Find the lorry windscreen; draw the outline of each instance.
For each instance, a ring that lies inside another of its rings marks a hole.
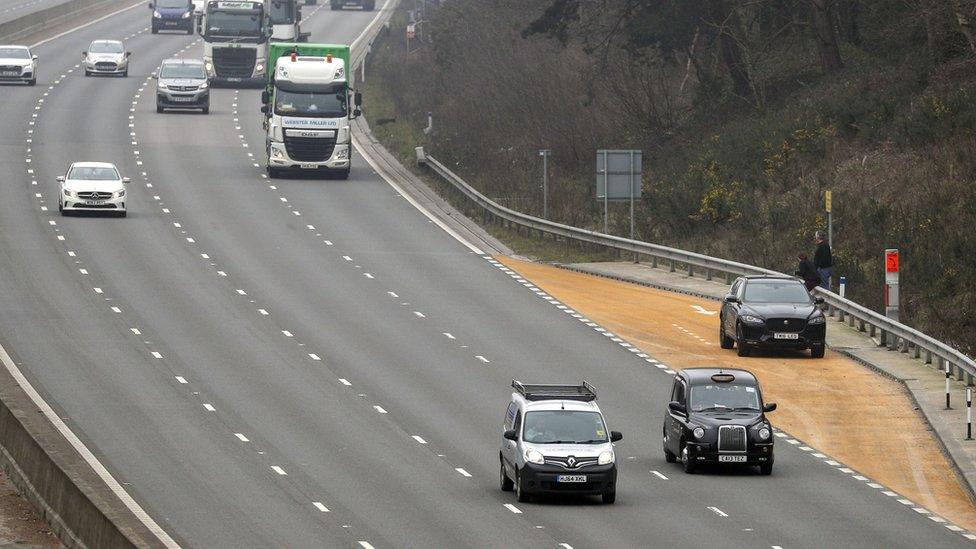
[[[272,1],[269,14],[271,23],[274,24],[282,24],[293,23],[295,20],[295,9],[296,5],[294,1]]]
[[[260,36],[261,32],[261,18],[258,13],[248,12],[244,13],[240,12],[215,11],[210,13],[207,17],[207,33],[216,36]]]
[[[288,91],[280,88],[275,91],[275,114],[290,116],[304,116],[324,118],[338,118],[347,116],[345,86],[336,89],[321,91]]]

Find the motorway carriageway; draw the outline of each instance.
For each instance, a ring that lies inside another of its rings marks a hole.
[[[799,448],[781,442],[774,475],[678,475],[660,455],[660,422],[670,379],[635,354],[550,304],[494,265],[491,256],[455,241],[357,157],[349,181],[264,178],[259,90],[213,90],[211,114],[155,114],[151,71],[169,55],[202,56],[198,36],[147,33],[148,13],[130,10],[39,46],[42,76],[37,86],[4,88],[0,159],[0,342],[39,391],[154,520],[180,545],[199,547],[487,547],[634,547],[667,543],[676,547],[961,546],[970,543],[958,532],[816,460]],[[519,504],[497,488],[500,429],[513,377],[529,381],[560,382],[586,379],[597,385],[609,423],[627,437],[618,447],[621,471],[617,503],[610,507],[588,500]],[[55,178],[74,160],[111,160],[129,177],[129,218],[58,217]],[[129,78],[84,78],[77,54],[94,38],[125,38],[132,54]],[[303,25],[315,41],[351,43],[375,14],[306,8]]]

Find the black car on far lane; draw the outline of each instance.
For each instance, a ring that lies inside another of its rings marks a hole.
[[[818,305],[823,303],[822,298],[812,298],[802,282],[795,278],[770,276],[747,276],[738,278],[732,285],[722,305],[719,332],[720,346],[724,349],[731,349],[737,345],[738,356],[748,356],[753,348],[810,350],[813,358],[824,357],[826,328],[825,318]]]
[[[763,403],[762,392],[757,379],[748,371],[736,369],[688,368],[676,374],[663,428],[663,447],[666,461],[674,464],[680,457],[685,473],[693,473],[702,464],[715,463],[746,466],[758,466],[762,475],[771,475],[774,459],[772,426],[763,414],[776,410],[776,403]]]

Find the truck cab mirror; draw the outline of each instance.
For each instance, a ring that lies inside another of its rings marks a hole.
[[[357,108],[358,107],[362,106],[362,93],[360,92],[355,92],[354,97],[354,104]]]
[[[353,114],[353,118],[358,117],[362,115],[362,111],[359,109],[354,109]]]
[[[260,111],[265,114],[269,113],[268,112],[268,106],[265,104],[261,106]]]
[[[65,180],[65,176],[57,176],[57,178],[56,178],[58,182],[62,182],[62,184]]]
[[[266,91],[262,91],[261,98],[261,102],[265,104],[269,103],[269,95],[267,91],[265,90]]]
[[[734,295],[733,294],[729,294],[725,296],[724,301],[728,303],[737,303],[739,302],[738,298]]]
[[[32,55],[32,60],[36,61],[38,60],[38,56],[36,55]]]
[[[158,79],[158,71],[154,71],[151,75],[151,78],[154,79]]]

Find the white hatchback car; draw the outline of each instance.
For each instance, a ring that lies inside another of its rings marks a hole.
[[[59,210],[63,216],[75,211],[104,212],[115,213],[122,218],[127,215],[126,202],[126,185],[131,179],[121,176],[114,164],[99,162],[75,162],[69,168],[64,176],[58,176],[57,180],[60,184],[59,201]]]
[[[90,45],[87,51],[83,51],[85,76],[96,74],[112,74],[127,77],[130,52],[126,51],[124,42],[116,40],[94,40]]]

